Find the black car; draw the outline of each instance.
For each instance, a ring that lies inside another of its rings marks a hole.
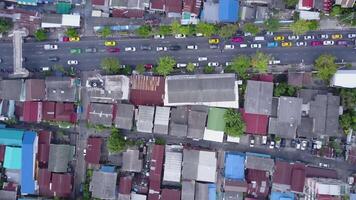
[[[169,45],[169,50],[176,51],[177,51],[181,49],[181,46],[177,45],[171,45],[170,47]]]
[[[142,50],[148,50],[148,51],[152,49],[151,46],[147,45],[143,45],[139,48]]]
[[[280,143],[280,147],[284,148],[285,146],[286,148],[286,139],[284,139],[282,138]]]
[[[58,57],[52,56],[48,58],[48,61],[56,62],[60,59]]]

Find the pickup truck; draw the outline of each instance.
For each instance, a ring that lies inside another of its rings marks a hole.
[[[44,47],[45,50],[57,50],[58,49],[58,45],[52,44],[45,44]]]

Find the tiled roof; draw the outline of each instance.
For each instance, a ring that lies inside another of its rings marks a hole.
[[[165,85],[164,77],[152,76],[133,75],[130,79],[131,88],[130,91],[130,101],[132,104],[139,105],[163,105],[163,100]]]
[[[101,154],[101,150],[102,140],[101,138],[88,138],[88,140],[86,150],[87,151],[85,157],[85,161],[92,164],[99,164]]]
[[[246,124],[246,133],[249,133],[259,135],[266,135],[267,133],[268,120],[268,116],[266,115],[253,114],[244,112],[244,109],[240,109],[242,116],[243,119]]]

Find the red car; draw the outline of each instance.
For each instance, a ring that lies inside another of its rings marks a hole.
[[[311,46],[319,46],[323,45],[322,41],[312,41],[311,44]]]
[[[112,48],[107,48],[107,51],[111,53],[113,53],[120,52],[120,48],[114,47],[110,47]]]
[[[151,64],[145,64],[144,66],[146,70],[151,70],[153,67],[153,65]]]
[[[69,42],[69,37],[63,36],[62,38],[62,42]]]
[[[245,40],[241,37],[235,37],[230,40],[233,42],[239,43],[244,41]]]

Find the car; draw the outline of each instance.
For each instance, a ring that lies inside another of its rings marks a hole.
[[[275,35],[274,34],[274,32],[268,31],[267,30],[266,35],[271,36]]]
[[[231,40],[231,42],[240,43],[244,41],[245,40],[241,37],[233,37]]]
[[[166,47],[156,47],[156,51],[167,51],[169,49]]]
[[[204,36],[203,35],[203,33],[196,33],[195,36],[200,37]]]
[[[261,144],[266,145],[267,143],[267,136],[262,136],[262,139]]]
[[[128,51],[135,52],[136,50],[136,48],[134,47],[125,47],[125,49],[124,50],[128,52]]]
[[[279,60],[270,60],[269,63],[269,65],[272,65],[281,64],[281,61]]]
[[[0,63],[4,62],[3,61],[0,57]]]
[[[165,38],[164,35],[161,35],[157,34],[159,35],[154,35],[154,39],[164,39]]]
[[[145,64],[144,67],[146,70],[151,70],[153,68],[153,64]]]
[[[86,149],[83,149],[83,155],[86,156]]]
[[[78,37],[69,37],[69,41],[72,42],[76,42],[80,41],[80,38]]]
[[[59,61],[59,57],[54,56],[50,56],[48,59],[48,61],[56,62]]]
[[[217,38],[210,38],[208,41],[209,44],[219,44],[220,40]]]
[[[141,45],[140,49],[146,51],[150,51],[152,49],[151,46],[147,45]]]
[[[120,48],[114,47],[111,47],[107,48],[107,51],[111,53],[113,53],[120,52]]]
[[[104,44],[106,46],[116,46],[116,41],[105,41]]]
[[[177,45],[171,45],[170,47],[169,45],[169,50],[173,51],[177,51],[181,49],[181,46]]]
[[[232,65],[232,62],[227,62],[226,61],[225,66],[229,66]]]
[[[314,36],[312,35],[305,35],[304,38],[304,40],[310,40],[314,39]]]
[[[275,41],[282,41],[286,38],[284,36],[280,35],[276,36],[274,38]]]
[[[200,66],[199,65],[199,63],[191,63],[196,67]]]
[[[256,44],[251,44],[250,47],[253,48],[261,48],[262,45],[260,44],[254,43]]]
[[[198,57],[198,61],[207,61],[209,59],[206,57]]]
[[[198,46],[196,45],[187,45],[186,48],[190,50],[198,49]]]
[[[301,149],[301,143],[299,142],[297,142],[295,148],[297,149]]]
[[[58,49],[58,45],[54,44],[45,44],[44,46],[44,50],[57,50]]]
[[[281,140],[276,140],[275,143],[275,148],[279,149],[281,145],[279,144],[281,144]]]
[[[267,45],[268,48],[271,48],[278,47],[278,42],[268,42]]]
[[[214,44],[209,46],[211,49],[218,49],[219,47],[219,45],[217,45]]]
[[[71,54],[80,54],[81,53],[81,49],[79,48],[71,48],[70,51]]]
[[[323,44],[322,41],[312,41],[311,44],[311,46],[321,46]]]
[[[337,39],[341,39],[344,37],[340,34],[332,34],[331,38],[335,40]]]
[[[97,52],[97,49],[93,47],[90,47],[85,49],[85,53],[93,53]]]
[[[286,148],[286,139],[282,138],[280,143],[280,147],[284,148],[285,146]]]
[[[297,141],[298,140],[292,139],[290,143],[290,146],[294,148],[296,147]]]
[[[291,47],[292,46],[292,42],[282,42],[281,45],[283,47]]]
[[[304,140],[301,142],[301,146],[300,149],[302,150],[306,150],[308,146],[308,141]]]
[[[176,66],[178,68],[182,68],[187,67],[187,64],[185,63],[177,63]]]
[[[271,140],[270,143],[269,147],[270,149],[274,149],[275,145],[275,141]]]
[[[246,32],[245,31],[244,36],[252,36],[252,33],[248,32]]]
[[[67,63],[69,65],[77,65],[78,63],[78,61],[76,60],[68,60]]]
[[[254,147],[255,143],[255,140],[253,136],[250,136],[250,147]]]
[[[329,37],[329,35],[327,34],[320,34],[317,36],[321,39],[328,39]]]
[[[224,46],[224,49],[234,49],[234,45],[230,44],[228,44]]]
[[[245,48],[249,45],[246,44],[240,44],[240,48]]]
[[[351,33],[347,35],[349,39],[351,39],[356,38],[356,33]]]
[[[64,42],[69,42],[69,37],[65,36],[63,36],[61,41]]]
[[[288,39],[291,40],[298,40],[299,38],[299,36],[295,35],[292,35],[288,36]]]
[[[40,71],[44,72],[52,70],[49,68],[51,67],[42,67],[41,66]]]
[[[186,38],[186,35],[182,34],[175,34],[175,38],[179,39],[182,38]]]
[[[303,46],[307,46],[307,42],[302,41],[298,41],[297,43],[296,41],[296,46],[300,47]]]
[[[208,65],[210,67],[215,67],[219,66],[219,63],[217,62],[209,62]]]
[[[329,164],[325,163],[319,163],[319,167],[329,168]]]
[[[339,40],[338,42],[337,40],[337,45],[347,46],[348,44],[348,42],[344,40]]]
[[[334,41],[330,40],[325,40],[324,42],[323,40],[323,45],[326,46],[330,46],[334,45]]]

